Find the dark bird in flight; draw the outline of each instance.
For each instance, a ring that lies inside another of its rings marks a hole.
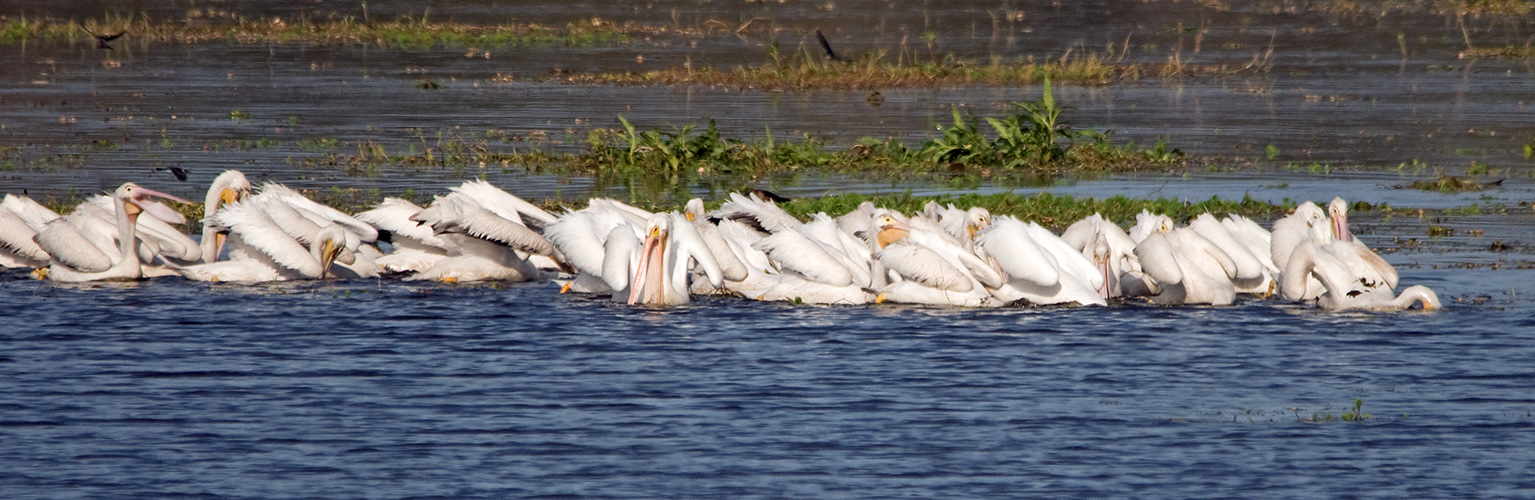
[[[169,171],[178,181],[186,181],[188,178],[189,171],[179,167],[158,167],[153,171],[157,172],[162,171]]]
[[[760,189],[751,189],[750,194],[754,197],[763,201],[771,201],[775,203],[783,203],[791,200],[766,190]]]
[[[115,40],[126,34],[126,30],[118,33],[110,35],[102,35],[86,30],[90,34],[98,40],[98,49],[115,50],[108,43]]]
[[[820,44],[827,54],[828,58],[835,61],[840,61],[844,60],[835,54],[826,38],[819,28],[815,32],[817,38]]]

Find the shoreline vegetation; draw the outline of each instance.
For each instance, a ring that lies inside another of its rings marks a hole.
[[[802,43],[789,52],[777,41],[768,44],[763,64],[722,67],[690,60],[681,65],[657,70],[577,73],[558,68],[543,76],[516,76],[498,73],[491,81],[506,82],[518,79],[596,85],[707,85],[768,90],[825,88],[840,89],[1031,85],[1047,79],[1092,87],[1151,78],[1199,77],[1266,74],[1271,68],[1272,44],[1242,64],[1193,63],[1191,55],[1175,50],[1162,62],[1125,62],[1125,57],[1131,50],[1129,37],[1119,48],[1111,45],[1100,51],[1073,48],[1060,55],[968,58],[936,51],[936,32],[928,32],[917,41],[926,47],[903,44],[893,56],[888,48],[837,61]],[[659,26],[626,22],[622,24],[596,17],[562,26],[531,24],[478,25],[430,20],[430,14],[387,21],[360,22],[351,18],[324,21],[269,19],[260,20],[195,18],[180,22],[160,22],[143,15],[83,20],[0,18],[0,46],[63,44],[74,47],[97,47],[96,35],[123,33],[139,43],[226,44],[296,44],[369,46],[404,50],[467,49],[465,56],[490,58],[493,51],[529,47],[613,47],[664,36],[701,37],[730,31],[710,22],[696,28]]]
[[[1058,178],[1091,178],[1114,173],[1153,171],[1177,172],[1216,161],[1210,158],[1190,158],[1163,139],[1148,147],[1114,140],[1112,132],[1074,129],[1063,116],[1066,108],[1055,102],[1049,81],[1045,79],[1040,99],[1012,103],[1013,115],[979,117],[955,107],[951,112],[952,124],[938,126],[934,135],[912,146],[896,138],[865,137],[849,145],[834,145],[811,135],[777,136],[768,128],[760,139],[724,138],[712,120],[706,125],[672,126],[672,130],[638,129],[620,115],[618,129],[596,128],[587,131],[583,148],[573,130],[562,140],[514,138],[504,133],[428,135],[418,130],[414,141],[392,145],[366,140],[345,144],[334,138],[305,139],[287,144],[269,138],[188,145],[161,131],[160,138],[130,146],[98,138],[86,146],[66,150],[33,160],[18,147],[0,147],[0,170],[69,168],[86,165],[91,154],[129,149],[170,152],[189,149],[211,152],[225,149],[291,151],[284,161],[305,170],[328,171],[368,179],[400,169],[422,171],[441,168],[451,179],[481,176],[492,170],[594,178],[602,186],[626,186],[635,202],[664,204],[685,202],[691,189],[703,187],[715,192],[742,189],[769,179],[808,175],[843,175],[894,181],[929,181],[954,188],[1048,184]]]

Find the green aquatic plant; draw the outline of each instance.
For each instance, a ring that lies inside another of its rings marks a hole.
[[[802,216],[820,212],[839,214],[854,210],[860,204],[868,200],[879,206],[907,213],[919,213],[928,202],[963,207],[983,207],[995,215],[1011,215],[1059,230],[1080,219],[1096,213],[1123,225],[1132,225],[1136,215],[1144,210],[1164,214],[1178,221],[1186,221],[1205,213],[1220,215],[1237,214],[1263,220],[1275,218],[1294,209],[1295,203],[1273,204],[1246,196],[1238,201],[1222,199],[1218,197],[1197,201],[1166,198],[1136,199],[1120,196],[1099,199],[1057,195],[1045,192],[1029,195],[1012,192],[992,194],[970,194],[927,196],[914,196],[909,192],[888,194],[830,194],[816,198],[796,199],[783,203],[782,207],[791,214]]]
[[[1122,54],[1111,46],[1103,52],[1069,51],[1057,57],[1022,56],[1009,60],[999,57],[967,59],[950,54],[941,56],[935,51],[928,58],[906,57],[904,52],[891,62],[888,50],[876,50],[845,61],[829,61],[819,52],[803,48],[786,56],[775,42],[768,46],[764,63],[723,68],[691,61],[679,66],[643,71],[560,74],[552,78],[562,82],[598,84],[699,85],[770,91],[823,88],[867,90],[876,89],[951,86],[1018,86],[1036,84],[1046,80],[1084,85],[1105,85],[1126,80],[1137,80],[1161,70],[1148,64],[1126,63]],[[1266,65],[1186,65],[1165,75],[1181,77],[1244,74],[1260,74],[1267,71]]]
[[[1410,183],[1407,187],[1414,189],[1446,193],[1476,191],[1481,191],[1489,187],[1494,186],[1501,182],[1485,183],[1445,174],[1440,174],[1437,178],[1417,180]]]

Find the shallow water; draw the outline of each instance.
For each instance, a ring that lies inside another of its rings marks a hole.
[[[1415,159],[1455,174],[1479,161],[1505,177],[1530,178],[1531,166],[1522,149],[1535,125],[1535,81],[1529,60],[1459,59],[1462,33],[1452,17],[1421,13],[1362,17],[1324,14],[1293,5],[1207,9],[1194,2],[960,6],[846,1],[814,5],[763,3],[746,5],[682,2],[597,4],[369,2],[367,11],[382,20],[429,10],[434,19],[468,22],[538,22],[556,26],[598,15],[610,20],[687,28],[759,20],[770,29],[653,36],[613,46],[507,48],[481,58],[460,47],[411,50],[361,46],[174,44],[124,38],[114,51],[97,50],[92,44],[23,46],[0,53],[0,65],[19,69],[0,74],[0,142],[20,149],[0,156],[0,190],[46,194],[89,193],[156,176],[156,167],[187,167],[202,184],[227,167],[308,189],[333,187],[428,192],[454,185],[464,177],[485,176],[526,196],[575,198],[624,192],[586,180],[529,176],[516,167],[470,165],[463,170],[390,167],[358,173],[336,165],[306,166],[301,160],[357,151],[360,143],[379,143],[398,150],[444,137],[484,138],[487,132],[514,137],[489,143],[500,150],[577,148],[592,128],[615,128],[620,114],[643,129],[717,121],[726,138],[795,137],[808,132],[841,148],[864,136],[901,138],[914,145],[950,119],[955,106],[988,117],[1014,112],[1009,103],[1039,97],[1040,88],[861,89],[776,92],[701,87],[585,86],[545,82],[558,69],[593,72],[641,71],[690,63],[724,68],[765,62],[769,44],[814,51],[813,29],[823,28],[846,55],[887,49],[890,58],[927,55],[922,33],[935,32],[935,51],[970,58],[1058,57],[1067,51],[1126,49],[1125,62],[1159,63],[1174,55],[1192,64],[1241,64],[1272,48],[1272,71],[1217,78],[1154,78],[1103,87],[1056,86],[1057,98],[1069,108],[1064,119],[1075,127],[1115,131],[1118,139],[1147,144],[1166,137],[1172,147],[1241,164],[1260,158],[1259,170],[1288,164],[1392,167]],[[112,8],[171,20],[210,9],[258,18],[362,18],[359,6],[292,2],[160,4],[117,1]],[[1525,43],[1527,27],[1491,19],[1471,19],[1467,29],[1481,47]],[[0,14],[78,16],[105,8],[90,2],[65,2],[0,10]],[[335,149],[315,151],[300,143],[324,139],[340,141]],[[837,182],[837,189],[868,189],[860,180]],[[885,104],[872,107],[864,97],[880,89]],[[416,88],[425,79],[442,85],[434,91]],[[515,76],[512,83],[491,81],[498,74]]]

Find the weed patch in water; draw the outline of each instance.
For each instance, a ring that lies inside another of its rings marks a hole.
[[[1236,214],[1260,220],[1276,218],[1294,209],[1295,203],[1274,204],[1244,196],[1242,200],[1227,200],[1216,197],[1199,201],[1166,198],[1136,199],[1120,196],[1098,199],[1043,193],[1024,195],[1012,192],[985,195],[971,194],[928,196],[913,196],[908,192],[887,195],[834,194],[812,199],[795,199],[781,204],[785,211],[798,216],[805,216],[816,213],[840,214],[850,212],[866,201],[905,213],[919,213],[928,202],[961,207],[984,207],[994,215],[1008,215],[1035,222],[1058,231],[1083,218],[1097,213],[1124,226],[1132,225],[1137,214],[1144,210],[1167,215],[1178,221],[1186,221],[1206,212],[1217,215]]]
[[[270,18],[250,19],[242,17],[216,18],[190,15],[182,20],[157,20],[144,13],[129,16],[113,15],[81,21],[49,18],[34,19],[20,18],[0,19],[0,45],[18,45],[24,43],[63,44],[72,45],[97,43],[94,33],[127,33],[126,41],[192,44],[215,43],[246,44],[271,44],[304,43],[319,45],[355,45],[410,49],[445,47],[498,48],[540,46],[596,47],[629,43],[632,34],[646,35],[667,31],[665,27],[650,27],[627,23],[622,25],[596,18],[555,27],[533,24],[480,25],[430,20],[429,12],[419,16],[407,15],[392,21],[359,20],[349,17],[320,20]]]
[[[1193,64],[1179,59],[1163,64],[1123,63],[1123,52],[1117,52],[1111,47],[1104,52],[1068,52],[1057,58],[1039,59],[1029,56],[1006,60],[997,55],[986,59],[965,59],[951,55],[923,57],[903,51],[891,60],[888,50],[879,50],[851,60],[829,60],[802,47],[797,53],[785,56],[776,42],[768,49],[769,60],[759,65],[718,68],[710,65],[688,63],[681,66],[641,72],[562,74],[553,79],[573,83],[639,85],[704,85],[769,91],[820,88],[847,89],[866,89],[959,86],[1015,86],[1035,84],[1047,80],[1088,85],[1105,85],[1124,80],[1138,80],[1150,75],[1164,78],[1194,76],[1209,76],[1266,73],[1270,67],[1267,57],[1260,54],[1246,65],[1220,65]],[[875,92],[871,97],[871,105],[884,99]]]
[[[1446,193],[1480,191],[1501,185],[1502,180],[1487,182],[1481,182],[1445,174],[1440,174],[1437,178],[1414,181],[1406,186],[1407,188]]]

